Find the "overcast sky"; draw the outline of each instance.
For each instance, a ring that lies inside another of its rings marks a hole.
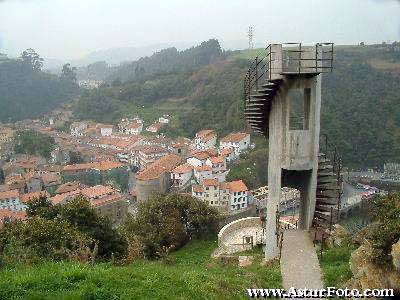
[[[400,1],[392,0],[0,0],[0,51],[14,55],[31,46],[44,57],[63,59],[76,59],[96,50],[122,47],[143,46],[162,43],[188,42],[195,43],[212,38],[217,38],[222,41],[245,40],[248,26],[252,25],[255,29],[255,41],[259,43],[268,41],[279,42],[299,41],[303,42],[332,41],[338,44],[353,44],[362,41],[369,43],[400,40]]]

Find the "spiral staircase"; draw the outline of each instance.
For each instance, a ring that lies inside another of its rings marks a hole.
[[[311,77],[332,71],[333,53],[333,43],[319,43],[310,47],[297,43],[284,44],[283,49],[278,52],[274,50],[274,45],[282,44],[271,44],[258,55],[251,64],[244,79],[244,114],[249,126],[254,132],[269,137],[269,118],[272,104],[281,87],[286,84],[285,78],[295,78],[296,76]],[[339,213],[341,189],[341,161],[335,146],[328,143],[327,135],[322,135],[325,141],[319,143],[323,149],[319,152],[318,161],[317,186],[315,211],[313,218],[313,227],[323,233],[330,231],[333,224],[337,222]]]

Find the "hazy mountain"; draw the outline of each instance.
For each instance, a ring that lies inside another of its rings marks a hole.
[[[105,62],[111,65],[118,65],[124,62],[131,61],[135,61],[143,57],[150,56],[154,53],[161,50],[172,46],[178,49],[184,49],[192,46],[193,43],[185,42],[171,44],[167,43],[157,44],[147,46],[131,47],[113,48],[102,50],[92,52],[85,56],[80,59],[68,61],[72,65],[78,67],[86,66],[92,64],[96,62]],[[61,60],[57,59],[45,58],[44,68],[51,71],[51,72],[56,73],[60,71],[63,64],[67,63],[67,60]]]

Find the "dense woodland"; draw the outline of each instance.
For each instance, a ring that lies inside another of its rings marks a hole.
[[[55,108],[62,103],[70,99],[78,94],[78,88],[75,82],[66,77],[60,77],[46,73],[41,70],[43,61],[33,49],[29,49],[22,54],[20,59],[2,59],[0,62],[0,122],[12,122],[23,119],[30,118],[36,118],[49,111]]]

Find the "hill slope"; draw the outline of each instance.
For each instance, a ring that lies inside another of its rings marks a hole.
[[[269,267],[259,266],[263,256],[260,248],[250,253],[255,256],[255,261],[252,266],[241,268],[234,264],[223,265],[218,261],[211,259],[210,255],[217,245],[215,241],[193,241],[183,248],[174,253],[165,261],[137,261],[125,266],[114,266],[110,264],[99,264],[92,267],[87,265],[72,263],[48,263],[31,267],[25,266],[0,271],[0,299],[144,299],[248,299],[246,289],[259,287],[280,288],[281,284],[280,268],[276,263]]]
[[[194,66],[192,62],[196,60],[198,54],[194,51],[187,58],[186,63],[182,62],[176,67],[169,63],[158,65],[163,67],[152,69],[151,74],[138,74],[127,81],[118,83],[84,95],[76,109],[77,117],[82,118],[94,118],[99,121],[115,122],[122,117],[144,113],[146,121],[150,122],[163,113],[172,114],[172,123],[168,130],[169,134],[193,137],[195,132],[203,128],[214,128],[222,135],[232,131],[245,129],[246,125],[243,117],[242,82],[250,57],[254,57],[258,50],[220,54],[212,59],[204,60],[204,64]],[[394,68],[399,62],[398,52],[390,48],[378,46],[355,46],[353,47],[337,47],[334,72],[323,76],[322,131],[329,134],[331,141],[335,142],[342,154],[345,165],[352,167],[381,167],[385,161],[400,161],[400,103],[399,69]],[[161,57],[145,58],[149,65],[155,66]],[[375,67],[378,60],[379,68]],[[205,53],[214,53],[212,50]]]
[[[30,65],[25,64],[19,60],[5,60],[0,63],[0,122],[10,122],[20,120],[26,118],[37,118],[42,114],[55,108],[66,101],[77,95],[78,89],[76,85],[70,82],[61,79],[57,77],[40,71],[33,70]]]

